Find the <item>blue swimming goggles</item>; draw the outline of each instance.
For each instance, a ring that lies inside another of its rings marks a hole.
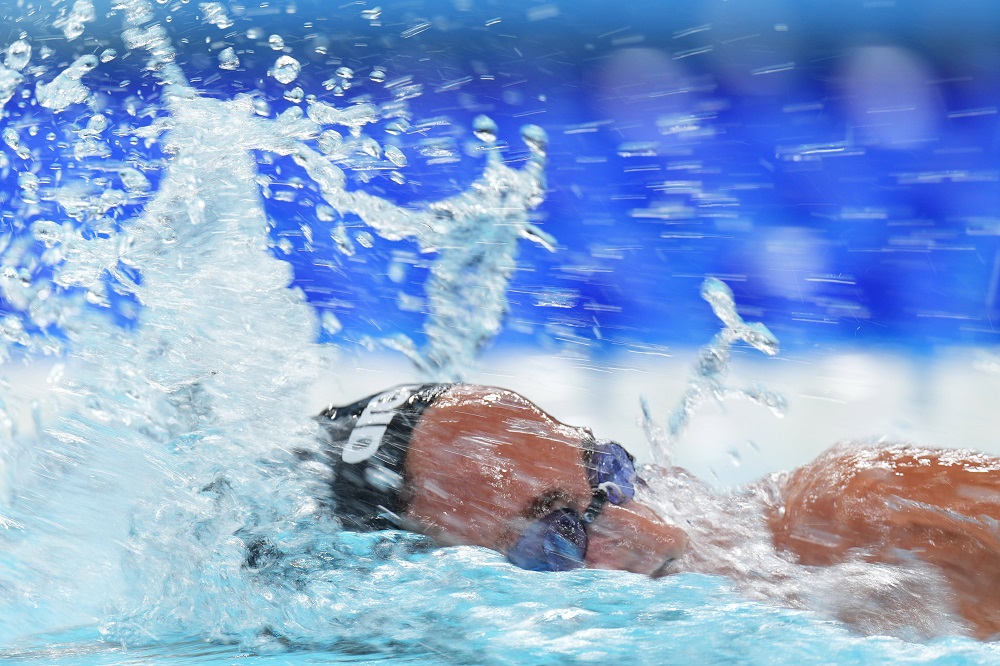
[[[582,514],[571,508],[559,508],[541,518],[528,528],[507,555],[513,564],[524,569],[536,571],[564,571],[582,567],[588,546],[586,525],[594,521],[602,512],[607,501],[619,506],[633,500],[637,480],[633,458],[621,445],[609,440],[597,440],[585,452],[585,461],[590,484],[593,491],[590,503]]]

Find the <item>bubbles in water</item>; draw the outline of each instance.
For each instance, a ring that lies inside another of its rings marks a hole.
[[[93,21],[95,17],[94,6],[90,0],[76,0],[68,14],[52,23],[54,27],[62,30],[67,40],[72,41],[82,35],[86,23]]]
[[[114,60],[117,56],[117,51],[112,48],[108,48],[101,52],[100,59],[101,63],[106,63]]]
[[[283,38],[279,35],[275,34],[269,35],[268,42],[269,46],[274,50],[278,51],[283,49],[285,45]]]
[[[199,4],[199,8],[203,15],[203,20],[221,29],[229,28],[233,25],[233,21],[228,17],[225,7],[220,2],[204,2]]]
[[[295,103],[301,103],[306,95],[301,87],[297,86],[284,92],[283,97],[288,101]]]
[[[226,47],[218,53],[219,68],[227,70],[236,70],[240,65],[240,61],[233,48],[231,47]]]
[[[374,21],[379,19],[383,9],[379,6],[373,8],[362,10],[361,14],[362,18],[370,21]]]
[[[370,74],[370,80],[377,83],[383,83],[386,79],[386,74],[385,70],[378,68],[374,68]]]
[[[14,42],[8,47],[4,60],[4,65],[12,70],[21,71],[28,64],[31,54],[31,46],[25,40],[21,39]]]
[[[281,83],[286,85],[294,81],[298,76],[301,70],[301,64],[294,58],[287,55],[282,55],[276,61],[271,73],[274,78]]]
[[[91,55],[86,55],[79,58],[69,67],[59,74],[48,84],[40,82],[36,85],[35,99],[42,106],[58,112],[64,110],[72,104],[86,102],[91,91],[80,83],[80,79],[98,65],[98,57]]]

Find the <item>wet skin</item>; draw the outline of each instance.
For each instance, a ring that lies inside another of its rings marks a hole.
[[[893,564],[914,558],[939,568],[954,591],[959,613],[972,624],[974,634],[981,639],[996,637],[1000,632],[1000,459],[972,451],[932,450],[901,445],[877,448],[835,448],[790,474],[783,488],[784,503],[768,518],[776,547],[794,554],[805,565],[831,565],[854,557]]]
[[[916,560],[939,569],[954,592],[957,609],[980,640],[1000,636],[1000,459],[971,451],[936,450],[899,446],[836,447],[786,476],[781,488],[781,498],[767,517],[775,547],[806,565],[831,565],[854,558],[892,564]],[[411,437],[405,472],[408,526],[445,544],[480,545],[506,554],[531,523],[551,511],[566,505],[581,513],[592,498],[581,447],[590,439],[589,431],[560,423],[516,393],[496,388],[458,384],[439,397],[423,414]],[[685,531],[660,519],[652,509],[635,501],[619,506],[608,504],[599,518],[588,526],[589,546],[584,563],[591,568],[619,569],[654,576],[663,575],[688,546]]]
[[[582,512],[590,501],[592,492],[585,471],[582,445],[590,436],[586,430],[561,424],[519,395],[502,389],[460,384],[435,400],[422,416],[412,435],[406,463],[406,482],[409,498],[405,517],[415,530],[430,535],[443,544],[480,545],[506,554],[530,523],[553,510],[566,506]],[[635,501],[619,506],[607,504],[602,514],[586,528],[590,539],[585,561],[587,567],[624,570],[650,575],[662,575],[672,561],[682,554],[688,542],[684,531],[661,520],[652,509]]]

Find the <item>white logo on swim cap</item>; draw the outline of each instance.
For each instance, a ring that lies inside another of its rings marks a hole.
[[[369,458],[377,451],[388,426],[397,413],[397,408],[401,406],[419,389],[419,385],[409,385],[396,388],[381,394],[370,400],[359,417],[342,451],[342,461],[351,464],[356,464]]]

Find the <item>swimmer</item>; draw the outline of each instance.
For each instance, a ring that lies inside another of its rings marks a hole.
[[[462,384],[401,386],[345,407],[330,407],[318,417],[329,437],[335,511],[345,528],[353,530],[404,529],[428,535],[442,545],[476,545],[499,551],[518,567],[540,571],[560,571],[583,567],[617,569],[658,577],[667,574],[688,545],[685,531],[663,519],[635,495],[644,482],[636,473],[632,456],[616,442],[595,438],[590,429],[563,425],[520,395],[504,389]],[[779,498],[767,517],[775,547],[803,565],[831,565],[853,558],[893,564],[914,557],[939,569],[956,593],[959,611],[981,639],[1000,632],[1000,459],[968,451],[934,451],[899,446],[834,449],[784,477]]]

